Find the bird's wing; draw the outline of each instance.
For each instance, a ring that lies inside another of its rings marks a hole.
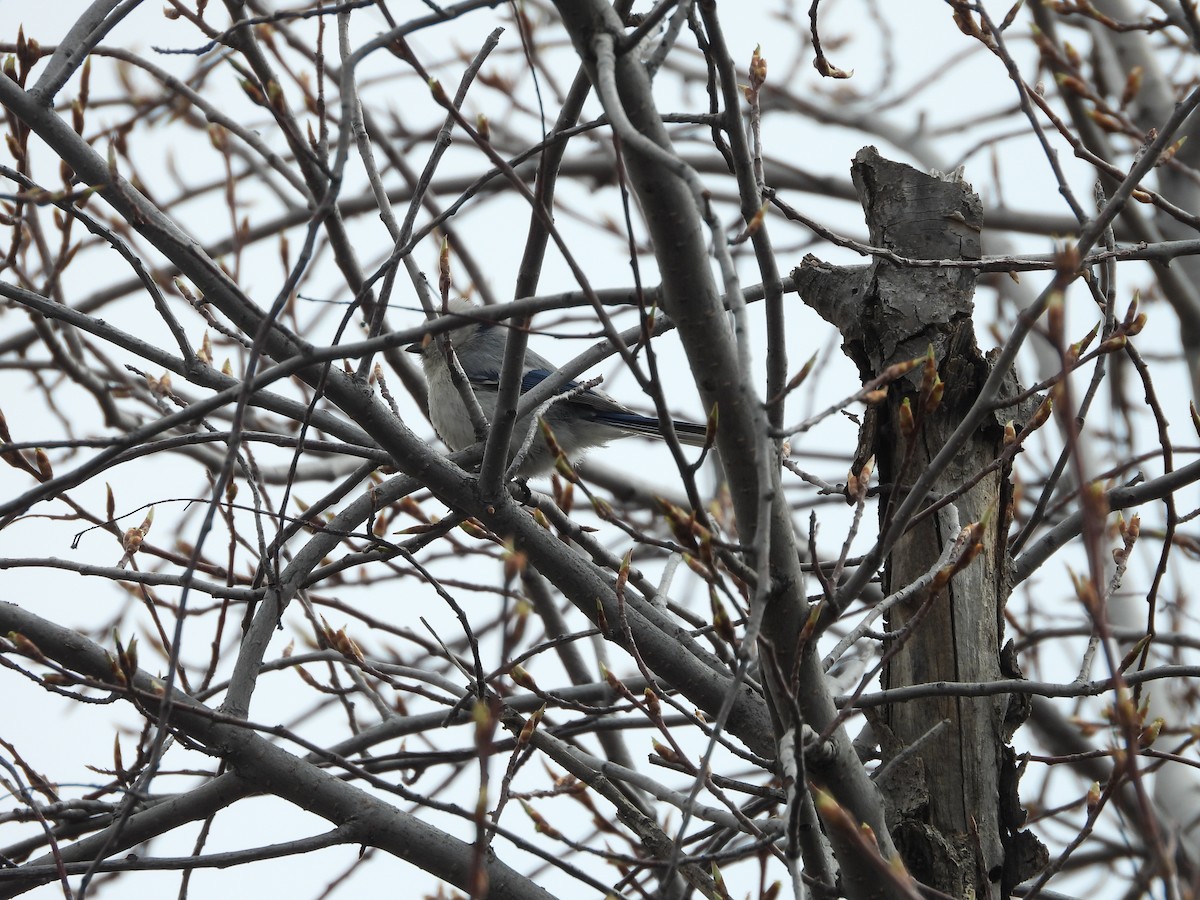
[[[582,407],[600,412],[628,413],[630,410],[603,392],[593,389],[588,389],[575,394],[569,402],[577,407]],[[527,370],[522,378],[521,393],[526,393],[555,373],[550,364],[539,358],[535,360],[528,360],[537,367]],[[498,391],[500,373],[492,368],[467,372],[469,381],[476,391]],[[556,393],[561,394],[577,389],[581,383],[577,381],[569,381],[559,387]]]
[[[602,412],[628,413],[629,409],[608,395],[595,389],[587,389],[576,394],[569,400],[572,404]],[[532,389],[554,373],[546,368],[536,368],[528,370],[523,377],[521,390],[523,394]],[[557,393],[561,394],[578,388],[580,383],[576,381],[570,381],[559,387]]]
[[[489,370],[485,371],[476,371],[471,373],[467,373],[468,380],[473,387],[479,389],[495,391],[498,389],[499,379],[499,375],[498,371]]]
[[[593,420],[619,429],[628,433],[663,439],[661,424],[657,418],[637,414],[605,393],[594,389],[588,389],[573,396],[569,402],[577,411],[589,410]],[[682,443],[694,446],[704,446],[707,439],[707,426],[684,421],[672,420],[676,435]],[[522,393],[530,390],[553,373],[548,369],[541,368],[528,370],[522,379]],[[559,393],[564,393],[578,387],[580,383],[572,381],[559,388]]]

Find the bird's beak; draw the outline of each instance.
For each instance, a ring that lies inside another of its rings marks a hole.
[[[404,348],[406,352],[418,354],[422,351],[423,347],[421,343],[419,342],[408,345]]]

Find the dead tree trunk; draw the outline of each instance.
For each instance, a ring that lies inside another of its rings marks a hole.
[[[917,744],[882,785],[897,846],[914,877],[954,897],[1001,897],[1029,872],[1022,860],[1037,855],[1030,836],[1018,837],[1023,818],[1016,796],[1010,737],[1025,714],[1015,695],[976,698],[947,696],[893,703],[871,721],[886,761]],[[830,267],[809,256],[793,275],[804,301],[841,330],[844,348],[865,380],[881,374],[888,366],[932,353],[945,392],[935,409],[921,409],[921,367],[893,385],[887,398],[865,416],[855,470],[874,455],[879,475],[881,528],[886,531],[893,512],[963,418],[988,373],[988,363],[977,347],[971,316],[975,274],[970,268],[909,268],[878,258],[866,268]],[[1002,663],[1003,607],[1007,594],[1008,469],[1004,465],[989,473],[945,508],[912,525],[893,548],[885,564],[884,591],[889,596],[935,567],[944,547],[958,536],[952,522],[984,524],[979,555],[936,595],[924,590],[889,611],[884,688],[939,682],[988,682],[1017,675],[1014,665]],[[856,155],[851,173],[866,214],[871,244],[911,259],[979,259],[982,203],[959,177],[938,178],[883,159],[870,146]],[[997,420],[989,418],[939,476],[929,502],[957,490],[1001,456],[1006,412]]]

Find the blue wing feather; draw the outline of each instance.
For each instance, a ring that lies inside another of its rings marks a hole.
[[[525,373],[522,379],[521,393],[528,392],[538,385],[553,373],[545,369],[531,369]],[[578,382],[569,382],[559,388],[558,393],[563,393],[577,386]]]

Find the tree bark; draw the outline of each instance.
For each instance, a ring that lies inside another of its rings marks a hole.
[[[1026,876],[1039,854],[1033,836],[1018,836],[1024,817],[1016,798],[1016,775],[1009,739],[1028,711],[1013,695],[993,697],[941,697],[891,704],[873,722],[885,763],[904,753],[883,784],[895,841],[911,873],[925,884],[956,897],[1000,897]],[[977,397],[989,364],[978,348],[971,319],[975,274],[970,268],[906,268],[880,258],[867,267],[835,268],[808,257],[794,275],[804,300],[842,332],[844,350],[856,364],[864,381],[882,373],[888,366],[933,353],[945,393],[936,409],[921,413],[921,367],[892,385],[887,398],[865,416],[854,468],[856,476],[873,454],[878,464],[882,531],[911,483],[923,473]],[[1015,664],[1002,660],[1003,606],[1008,593],[1007,531],[1010,495],[1007,466],[1000,466],[952,502],[960,524],[983,523],[978,556],[940,592],[921,591],[889,610],[883,687],[938,682],[985,682],[1018,675]],[[872,245],[912,259],[979,259],[983,211],[978,196],[957,176],[937,177],[885,160],[870,146],[856,155],[851,173],[865,211]],[[944,548],[958,537],[948,506],[912,526],[894,546],[885,564],[884,591],[888,596],[934,568]],[[1002,455],[1006,410],[983,426],[939,476],[930,502],[955,490]],[[904,400],[915,416],[915,429],[902,426]]]

